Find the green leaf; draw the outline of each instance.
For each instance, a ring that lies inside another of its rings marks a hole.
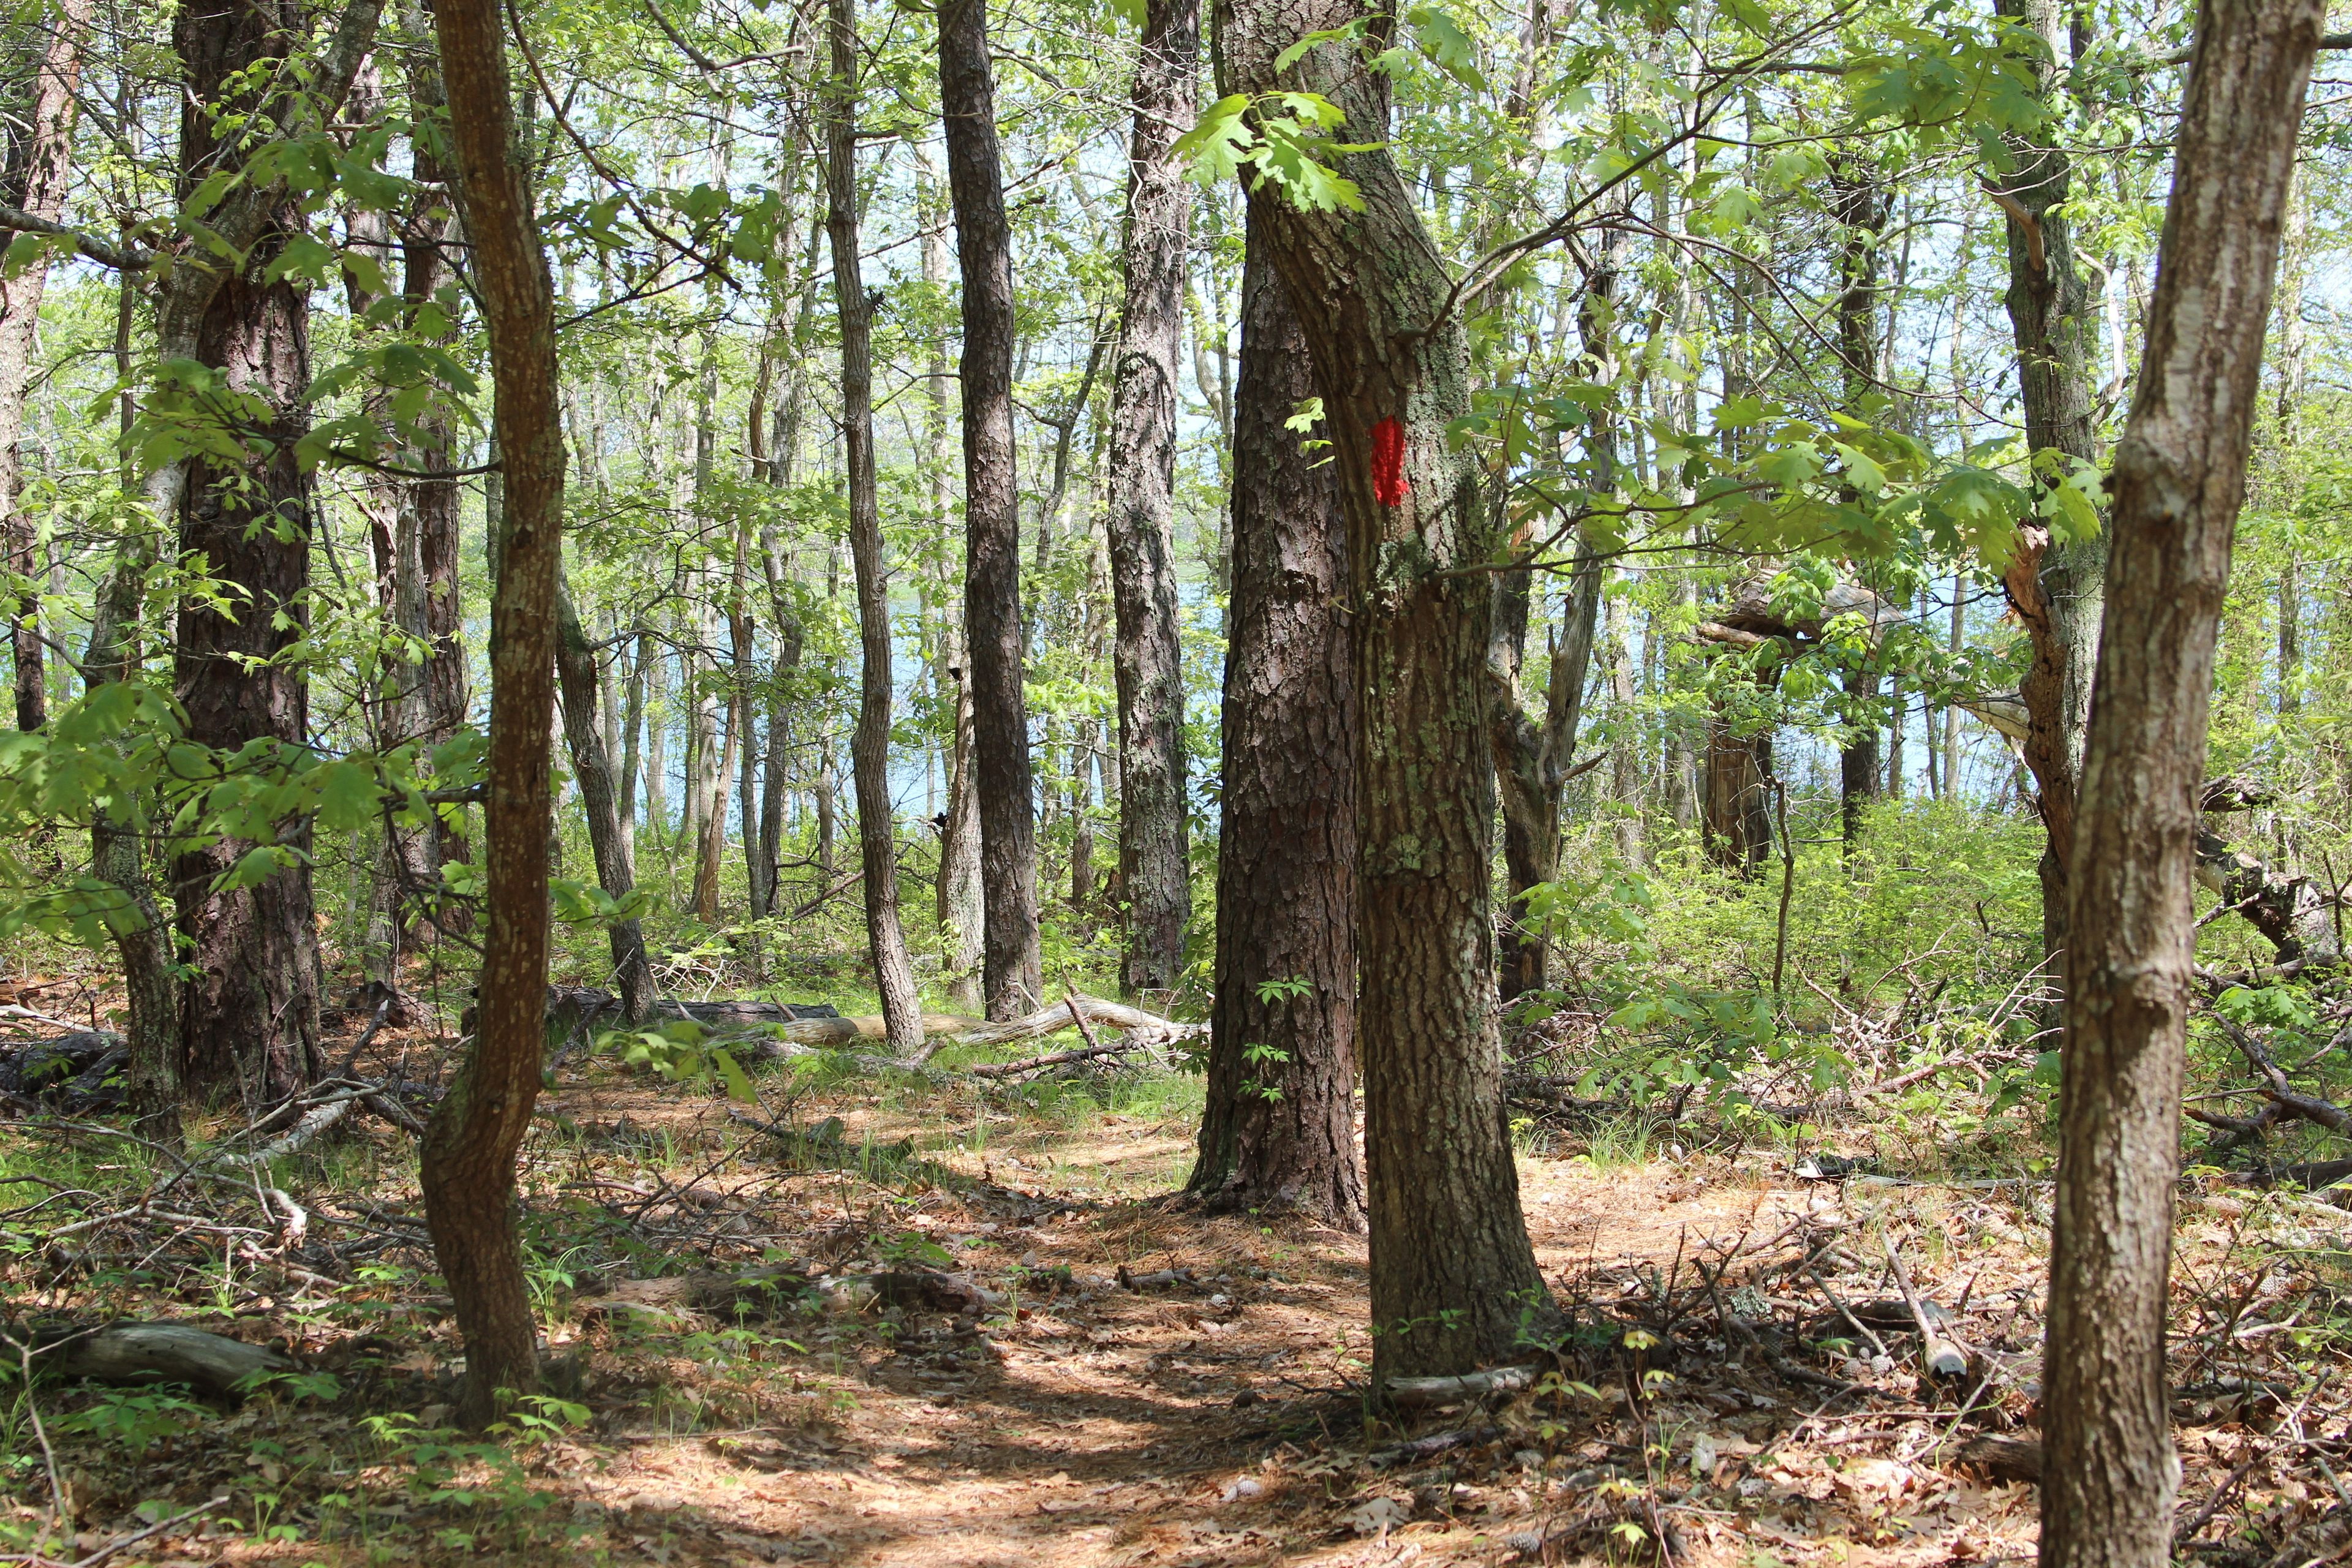
[[[1171,150],[1173,159],[1192,164],[1195,178],[1205,184],[1236,175],[1257,138],[1244,118],[1250,106],[1249,96],[1236,93],[1222,99],[1203,111],[1193,128],[1179,138]]]
[[[712,1047],[708,1053],[708,1059],[720,1079],[730,1098],[746,1104],[757,1103],[757,1096],[749,1078],[740,1065],[726,1047]]]
[[[317,784],[319,794],[318,826],[331,832],[349,831],[366,826],[373,818],[383,795],[375,768],[368,762],[346,760],[330,763],[319,771]]]
[[[1445,11],[1433,6],[1421,6],[1409,12],[1407,18],[1421,51],[1444,72],[1475,92],[1485,92],[1486,84],[1477,64],[1477,51],[1474,40]]]

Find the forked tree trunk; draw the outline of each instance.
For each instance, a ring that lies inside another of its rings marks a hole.
[[[163,322],[165,340],[192,328],[194,358],[222,372],[231,391],[257,400],[265,445],[245,462],[192,461],[179,496],[179,549],[242,601],[230,605],[208,593],[184,597],[178,616],[174,691],[187,716],[187,739],[225,754],[260,740],[297,748],[309,743],[305,664],[282,657],[305,636],[312,518],[310,481],[295,458],[295,442],[308,426],[310,371],[307,296],[294,281],[267,275],[285,243],[306,229],[298,204],[281,194],[265,216],[242,268],[218,280],[194,322]],[[304,1086],[317,1070],[320,963],[306,826],[289,824],[280,840],[294,861],[251,886],[215,890],[214,883],[253,847],[233,838],[181,855],[173,868],[183,959],[194,972],[183,995],[183,1068],[190,1086],[214,1090],[241,1080],[248,1094],[278,1097]],[[310,20],[290,0],[249,4],[199,0],[176,13],[173,41],[187,81],[180,130],[183,196],[218,169],[242,167],[247,154],[238,132],[224,135],[215,118],[257,112],[265,124],[287,110],[281,100],[255,102],[256,77],[271,81],[264,64],[301,49]]]
[[[1490,731],[1503,826],[1507,913],[1498,938],[1498,985],[1503,1002],[1544,988],[1548,978],[1549,941],[1528,919],[1528,895],[1559,874],[1561,794],[1575,747],[1598,621],[1605,565],[1580,544],[1570,580],[1562,634],[1553,641],[1543,719],[1538,722],[1526,713],[1519,687],[1531,606],[1533,569],[1521,568],[1498,574],[1488,662],[1493,710]],[[1618,255],[1612,245],[1588,279],[1579,314],[1585,353],[1580,374],[1604,384],[1613,375],[1613,299]],[[1599,495],[1613,494],[1618,482],[1614,415],[1604,407],[1590,414],[1585,437],[1588,489]]]
[[[852,748],[868,946],[892,1052],[904,1058],[919,1054],[924,1039],[919,996],[899,920],[895,816],[888,776],[892,655],[877,478],[872,402],[871,310],[862,279],[859,255],[855,118],[857,100],[856,0],[831,0],[830,36],[833,77],[826,104],[828,231],[842,342],[843,444],[850,504],[850,541],[857,594],[861,643],[861,700]]]
[[[41,574],[34,521],[17,505],[22,485],[19,446],[47,270],[46,260],[35,262],[16,277],[0,279],[0,570],[26,581],[29,592],[0,600],[8,622],[13,650],[16,728],[29,733],[46,723],[46,667],[36,595]],[[37,218],[56,222],[63,211],[71,174],[71,142],[83,49],[93,7],[91,0],[60,0],[53,16],[46,6],[28,13],[50,30],[44,45],[26,52],[35,64],[28,81],[14,85],[6,120],[5,200]]]
[[[2170,1433],[2164,1345],[2187,1012],[2194,989],[2191,889],[2216,645],[2260,384],[2264,335],[2294,147],[2312,60],[2326,17],[2324,0],[2207,0],[2200,9],[2138,388],[2116,455],[2108,594],[2068,885],[2067,997],[2043,1414],[2044,1468],[2039,1561],[2047,1568],[2161,1568],[2170,1561],[2179,1468]]]
[[[1280,280],[1265,255],[1264,219],[1254,205],[1244,266],[1235,437],[1214,986],[1206,1103],[1189,1187],[1213,1205],[1304,1212],[1351,1231],[1364,1226],[1364,1181],[1354,1132],[1356,750],[1353,655],[1342,598],[1348,588],[1347,530],[1333,477],[1284,423],[1315,390],[1307,346]]]
[[[1178,983],[1191,910],[1181,671],[1173,534],[1179,382],[1192,187],[1171,147],[1194,121],[1199,57],[1199,0],[1150,0],[1135,77],[1125,256],[1126,287],[1114,389],[1106,520],[1117,630],[1114,657],[1123,793],[1119,816],[1119,867],[1127,903],[1124,984],[1129,994],[1169,990]]]
[[[508,525],[491,624],[491,699],[484,854],[488,905],[477,1034],[424,1139],[420,1181],[437,1260],[449,1288],[468,1364],[457,1415],[468,1427],[485,1426],[511,1399],[538,1392],[539,1370],[534,1319],[520,1258],[514,1205],[515,1162],[539,1089],[548,960],[552,709],[565,456],[560,412],[551,281],[540,238],[528,167],[518,154],[499,9],[493,0],[438,0],[434,11],[493,372],[496,418],[505,466]]]
[[[562,721],[590,840],[599,887],[617,902],[627,899],[635,890],[634,858],[622,827],[613,766],[598,707],[602,692],[594,651],[565,584],[558,580],[557,666]],[[633,1024],[646,1017],[656,990],[639,920],[633,916],[610,922],[608,935],[615,984],[625,1017]]]
[[[1365,209],[1316,211],[1268,201],[1265,239],[1312,352],[1348,531],[1359,700],[1359,1048],[1366,1087],[1374,1375],[1455,1373],[1521,1354],[1527,1327],[1552,1312],[1525,1226],[1501,1089],[1489,872],[1494,805],[1485,675],[1496,542],[1475,468],[1452,449],[1447,432],[1469,412],[1468,342],[1458,316],[1447,312],[1453,287],[1389,152],[1386,86],[1356,40],[1316,42],[1288,71],[1275,60],[1305,37],[1367,20],[1356,0],[1218,0],[1220,89],[1257,94],[1289,87],[1319,92],[1346,116],[1334,139],[1377,149],[1339,156],[1339,172],[1358,185]]]
[[[986,915],[983,988],[988,1016],[999,1020],[1019,1016],[1042,997],[1043,973],[1038,920],[1034,784],[1024,691],[1019,572],[1019,498],[1015,481],[1012,370],[1016,323],[984,0],[943,0],[937,12],[943,121],[961,279],[962,349],[961,365],[966,518],[966,634],[974,717],[974,760],[982,836],[982,870]]]
[[[2075,805],[2102,615],[2108,533],[2074,542],[2057,539],[2040,522],[2027,522],[2002,580],[2012,609],[2027,632],[2032,662],[2020,685],[2029,729],[2021,746],[2047,835],[2039,870],[2042,889],[2044,958],[2056,975],[2065,943],[2066,880],[2074,833]],[[2087,290],[2075,265],[2065,205],[2071,180],[2070,160],[2058,147],[2046,142],[2029,145],[1994,198],[2008,215],[2009,285],[2007,301],[2019,360],[2020,384],[2029,447],[2071,464],[2095,462],[2091,373],[2097,326]],[[2050,55],[2032,60],[2042,98],[2055,93],[2066,57],[2070,8],[2054,0],[1999,0],[2000,11],[2041,37]]]

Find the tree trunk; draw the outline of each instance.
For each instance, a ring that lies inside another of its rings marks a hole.
[[[2209,0],[2201,6],[2178,134],[2175,172],[2137,392],[2114,468],[2112,567],[2069,876],[2067,999],[2043,1413],[2044,1468],[2040,1561],[2047,1568],[2160,1568],[2170,1561],[2179,1465],[2170,1436],[2164,1344],[2187,1010],[2194,990],[2191,888],[2216,643],[2262,372],[2263,339],[2302,102],[2326,11],[2322,0]]]
[[[1283,423],[1315,390],[1307,345],[1280,279],[1265,256],[1264,218],[1253,213],[1246,253],[1235,439],[1214,984],[1207,1097],[1190,1188],[1218,1206],[1302,1211],[1350,1231],[1363,1228],[1366,1198],[1354,1131],[1356,750],[1353,653],[1341,598],[1348,587],[1347,531],[1333,476]],[[1292,982],[1287,993],[1261,997],[1259,985]]]
[[[239,269],[218,278],[193,321],[182,321],[171,302],[158,305],[167,354],[179,330],[190,331],[193,358],[220,373],[231,392],[258,400],[253,418],[266,442],[243,462],[200,457],[188,463],[178,498],[179,549],[229,591],[230,605],[207,593],[184,596],[178,616],[174,685],[191,742],[229,754],[257,740],[299,748],[309,742],[305,665],[282,657],[305,635],[312,517],[310,482],[297,462],[293,445],[308,426],[310,373],[307,296],[292,279],[269,280],[268,270],[288,241],[306,232],[300,207],[279,191]],[[215,889],[213,884],[254,846],[230,838],[181,856],[173,868],[183,959],[194,972],[183,997],[183,1070],[190,1086],[213,1090],[241,1079],[248,1095],[277,1098],[304,1086],[317,1070],[320,963],[306,825],[289,824],[279,841],[292,861],[253,885]],[[187,84],[180,127],[183,196],[217,170],[242,166],[247,152],[240,138],[221,139],[215,118],[281,112],[279,103],[256,104],[252,82],[266,63],[299,50],[310,23],[300,7],[282,0],[250,5],[200,0],[177,13],[173,37]]]
[[[368,511],[380,602],[391,624],[425,649],[417,663],[388,669],[381,727],[383,746],[417,743],[428,751],[453,739],[466,721],[465,666],[460,627],[459,521],[463,492],[457,480],[370,475]],[[441,901],[442,868],[468,856],[463,836],[437,816],[415,825],[387,819],[379,868],[385,979],[393,979],[413,905],[419,905],[437,922],[464,930],[466,905]],[[446,248],[455,226],[446,185],[448,177],[428,137],[412,146],[413,175],[420,188],[397,236],[402,254],[401,313],[404,329],[414,331],[420,309],[431,303],[451,277]],[[427,412],[417,419],[418,439],[400,446],[393,460],[401,467],[426,472],[452,468],[457,442],[454,422],[446,414]],[[421,15],[404,13],[404,26],[414,34],[407,67],[410,100],[427,109],[444,106],[437,64],[423,37],[430,25]],[[388,393],[378,399],[377,417],[390,415]]]
[[[830,34],[833,73],[826,120],[829,239],[841,335],[844,457],[850,502],[850,541],[858,601],[862,672],[860,706],[852,747],[868,945],[893,1055],[913,1057],[921,1051],[924,1038],[919,996],[900,924],[894,808],[887,769],[892,697],[892,652],[877,479],[872,403],[871,308],[863,284],[859,256],[855,117],[858,98],[855,0],[831,0]]]
[[[1507,916],[1499,936],[1498,984],[1503,1002],[1542,989],[1548,981],[1548,942],[1526,919],[1530,890],[1557,878],[1559,854],[1561,793],[1575,745],[1599,614],[1605,568],[1591,551],[1580,544],[1561,635],[1552,645],[1544,720],[1539,725],[1524,712],[1519,687],[1530,608],[1533,572],[1524,567],[1498,575],[1488,661],[1492,707],[1489,732],[1502,811]],[[1612,307],[1619,256],[1612,244],[1588,279],[1579,312],[1584,350],[1581,375],[1604,382],[1613,374]],[[1597,495],[1614,494],[1618,481],[1614,414],[1604,407],[1591,412],[1586,435],[1588,489]]]
[[[1220,89],[1257,94],[1291,85],[1319,92],[1344,112],[1334,140],[1377,149],[1340,155],[1340,173],[1358,185],[1365,209],[1311,211],[1263,196],[1267,247],[1312,351],[1347,527],[1359,699],[1359,1046],[1366,1087],[1375,1376],[1454,1373],[1520,1354],[1528,1321],[1550,1310],[1524,1223],[1500,1080],[1490,867],[1494,803],[1485,674],[1493,593],[1483,570],[1498,553],[1476,468],[1451,448],[1447,433],[1469,410],[1467,335],[1447,306],[1453,287],[1389,152],[1386,86],[1354,40],[1315,43],[1290,71],[1276,72],[1276,58],[1306,35],[1365,20],[1357,0],[1219,0]]]
[[[594,651],[565,584],[559,580],[557,594],[557,661],[562,723],[587,826],[599,885],[616,902],[628,899],[635,889],[634,858],[622,829],[611,759],[599,717],[600,682]],[[646,1017],[656,993],[639,920],[632,916],[610,922],[608,931],[615,984],[625,1019],[634,1025]]]
[[[1887,219],[1887,205],[1876,174],[1856,160],[1833,163],[1830,178],[1833,214],[1840,226],[1838,269],[1841,285],[1836,305],[1845,412],[1852,417],[1866,420],[1878,399],[1879,337],[1876,328],[1880,237]],[[1853,655],[1861,663],[1844,673],[1848,736],[1841,749],[1841,835],[1843,852],[1851,856],[1858,845],[1870,801],[1880,794],[1882,771],[1877,711],[1880,685],[1874,647],[1865,647]]]
[[[1717,866],[1750,879],[1759,875],[1772,846],[1770,800],[1765,781],[1771,772],[1771,737],[1769,731],[1750,736],[1739,734],[1734,720],[1718,714],[1707,721],[1703,765],[1701,812],[1702,831],[1708,857]]]
[[[2041,863],[2045,962],[2056,965],[2065,945],[2066,882],[2092,676],[2096,661],[2105,570],[2106,535],[2072,542],[2054,538],[2045,525],[2029,521],[2001,579],[2012,608],[2027,633],[2032,659],[2020,689],[2029,717],[2023,755],[2034,778],[2048,839]],[[2029,144],[1996,199],[2008,215],[2009,309],[2017,353],[2029,447],[2071,465],[2095,461],[2090,364],[2096,327],[2086,289],[2075,266],[2065,204],[2071,177],[2069,158],[2053,144]],[[2053,92],[2068,45],[2067,12],[2061,0],[1998,0],[2000,12],[2039,35],[2051,53],[2032,61],[2042,98]]]
[[[1848,669],[1842,679],[1848,703],[1849,736],[1840,749],[1840,817],[1843,851],[1850,856],[1858,845],[1869,804],[1878,795],[1881,780],[1879,737],[1875,711],[1879,690],[1879,676],[1868,669]],[[1872,658],[1866,650],[1856,657]]]
[[[938,917],[944,942],[947,994],[951,1004],[961,1009],[977,1009],[985,1005],[982,983],[985,909],[980,855],[981,826],[973,753],[973,716],[970,684],[961,665],[950,671],[957,683],[956,730],[947,808],[942,827]]]
[[[492,0],[437,0],[435,13],[464,198],[493,370],[496,423],[504,457],[508,521],[490,628],[492,688],[484,844],[488,910],[477,1034],[424,1139],[420,1183],[439,1268],[447,1281],[468,1363],[457,1415],[470,1427],[485,1426],[511,1399],[538,1392],[537,1333],[519,1253],[514,1205],[515,1162],[539,1089],[548,963],[548,847],[551,812],[551,739],[564,463],[551,279],[539,235],[528,166],[517,148],[499,10]]]
[[[180,988],[172,951],[171,927],[154,899],[142,847],[155,828],[141,801],[117,798],[100,805],[91,824],[92,873],[116,891],[102,914],[123,970],[128,1010],[126,1093],[139,1135],[173,1149],[181,1144],[179,1035]],[[140,616],[149,573],[155,564],[155,533],[143,524],[122,546],[95,605],[83,672],[87,691],[140,679]]]
[[[985,907],[984,990],[989,1017],[1016,1017],[1043,996],[1042,953],[1038,923],[1034,783],[1023,679],[1023,642],[1019,577],[1019,499],[1015,481],[1012,390],[1015,324],[1008,221],[1005,215],[984,0],[946,0],[938,10],[942,112],[961,277],[962,353],[961,361],[966,508],[966,616]]]
[[[762,534],[761,570],[777,628],[767,711],[766,767],[761,806],[760,850],[767,904],[756,913],[773,914],[778,910],[782,837],[791,774],[788,679],[798,667],[803,653],[803,631],[787,590],[783,561],[772,533]],[[770,473],[777,485],[790,481],[791,456],[780,444],[771,460]]]
[[[25,592],[5,602],[14,656],[16,721],[20,731],[36,731],[46,723],[46,661],[39,634],[37,538],[33,521],[17,505],[22,487],[19,447],[47,270],[45,258],[0,281],[0,570],[22,581]],[[26,83],[19,84],[5,121],[6,157],[4,182],[6,200],[35,217],[55,222],[63,212],[71,175],[71,141],[84,43],[93,8],[92,0],[59,0],[52,23],[46,8],[34,14],[52,29]]]
[[[1173,989],[1182,968],[1184,935],[1191,911],[1181,672],[1173,532],[1179,382],[1192,187],[1171,148],[1194,121],[1199,58],[1199,0],[1150,0],[1135,77],[1125,256],[1126,289],[1115,378],[1106,520],[1117,630],[1114,658],[1124,795],[1119,818],[1119,863],[1127,900],[1124,987],[1131,994]]]

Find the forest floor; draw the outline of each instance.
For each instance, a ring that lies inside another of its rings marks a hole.
[[[496,1445],[444,1430],[459,1351],[421,1233],[408,1137],[373,1120],[277,1167],[310,1216],[292,1235],[185,1195],[94,1226],[10,1214],[5,1276],[11,1342],[43,1323],[170,1319],[281,1349],[297,1370],[240,1402],[40,1379],[14,1384],[1,1439],[16,1551],[51,1528],[54,1487],[72,1516],[49,1559],[107,1563],[813,1562],[882,1565],[1659,1563],[1696,1567],[2018,1563],[2035,1551],[2032,1420],[2050,1188],[2032,1174],[1962,1174],[1891,1154],[1846,1173],[1784,1138],[1759,1142],[1635,1121],[1522,1128],[1522,1197],[1540,1262],[1576,1327],[1531,1391],[1402,1415],[1369,1414],[1364,1241],[1293,1216],[1207,1215],[1169,1201],[1192,1157],[1188,1081],[1169,1074],[988,1086],[950,1072],[877,1084],[824,1057],[761,1076],[759,1110],[597,1058],[565,1065],[524,1156],[531,1274],[561,1389]],[[2178,1244],[2173,1405],[2184,1463],[2179,1550],[2220,1563],[2294,1568],[2350,1551],[2342,1290],[2352,1215],[2318,1199],[2191,1182]],[[115,1215],[169,1175],[131,1142],[33,1119],[0,1127],[0,1174],[54,1183],[52,1215]],[[1927,1377],[1904,1280],[1968,1364],[1948,1381]],[[1881,1131],[1858,1109],[1827,1147],[1868,1156]],[[420,1030],[377,1041],[383,1068],[436,1048]],[[874,1274],[924,1284],[881,1295],[824,1287]],[[1885,1148],[1935,1149],[1937,1129],[1911,1124]],[[99,1555],[207,1499],[211,1510]]]

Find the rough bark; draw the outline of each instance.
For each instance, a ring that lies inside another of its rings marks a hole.
[[[2032,661],[2020,687],[2030,721],[2022,747],[2048,838],[2039,868],[2043,892],[2044,956],[2054,966],[2065,945],[2066,870],[2071,861],[2075,805],[2102,611],[2107,536],[2067,542],[2036,521],[2026,523],[2001,580],[2013,611],[2028,634]],[[2017,353],[2028,444],[2033,452],[2070,465],[2095,461],[2092,374],[2097,326],[2087,290],[2075,264],[2065,210],[2072,176],[2069,157],[2045,138],[2014,144],[2017,166],[2001,179],[1993,197],[2007,215],[2010,283],[2006,300]],[[2068,7],[2057,0],[2000,0],[2000,10],[2040,37],[2049,52],[2032,60],[2042,97],[2053,93],[2068,45]]]
[[[17,505],[22,485],[19,445],[48,266],[41,259],[13,278],[0,278],[0,570],[23,583],[25,593],[8,595],[4,606],[13,649],[16,728],[29,733],[46,723],[46,663],[39,636],[37,537],[32,519]],[[5,120],[6,163],[0,174],[7,202],[37,218],[55,223],[63,211],[71,174],[71,139],[84,44],[93,8],[92,0],[59,0],[53,15],[47,6],[33,10],[47,35],[24,50],[33,63],[29,81],[16,85]]]
[[[634,857],[622,827],[614,769],[599,715],[601,684],[593,647],[565,584],[559,581],[557,598],[557,667],[562,722],[601,889],[616,901],[625,900],[635,890]],[[625,1018],[633,1024],[644,1018],[656,990],[639,920],[633,916],[610,922],[608,933],[615,982]]]
[[[1760,874],[1772,845],[1771,803],[1765,781],[1772,772],[1772,737],[1769,731],[1743,736],[1730,716],[1718,714],[1708,721],[1702,761],[1701,826],[1707,856],[1717,866],[1751,879]]]
[[[1364,210],[1304,210],[1261,191],[1268,251],[1300,321],[1323,399],[1347,528],[1359,698],[1359,1048],[1366,1086],[1374,1375],[1456,1373],[1517,1354],[1528,1322],[1550,1311],[1525,1226],[1501,1091],[1489,869],[1494,805],[1485,674],[1493,593],[1483,570],[1499,552],[1475,467],[1449,447],[1448,428],[1468,411],[1468,343],[1459,318],[1445,310],[1453,286],[1389,152],[1386,87],[1354,40],[1319,43],[1279,73],[1275,59],[1306,35],[1365,20],[1356,0],[1220,0],[1217,14],[1221,90],[1257,94],[1292,86],[1319,92],[1346,116],[1334,139],[1377,149],[1339,156],[1339,172],[1360,188]],[[1401,437],[1394,467],[1375,461],[1388,431]]]
[[[868,946],[892,1051],[910,1057],[921,1048],[920,1004],[899,920],[895,814],[888,778],[892,655],[877,478],[872,402],[871,307],[862,281],[859,256],[855,117],[857,101],[856,0],[831,0],[830,37],[833,74],[826,122],[829,238],[841,337],[843,445],[850,505],[849,535],[857,596],[861,647],[861,698],[851,745]]]
[[[1132,92],[1133,113],[1125,253],[1125,296],[1114,386],[1106,522],[1117,630],[1114,652],[1122,788],[1118,860],[1127,905],[1124,985],[1130,994],[1171,990],[1178,981],[1191,910],[1181,671],[1173,534],[1179,382],[1192,187],[1171,147],[1194,121],[1200,48],[1198,0],[1149,0]]]
[[[1253,219],[1244,263],[1233,496],[1214,988],[1206,1102],[1189,1188],[1219,1206],[1303,1211],[1351,1231],[1364,1225],[1364,1184],[1354,1132],[1355,942],[1355,700],[1352,642],[1341,605],[1348,586],[1347,529],[1333,476],[1283,423],[1315,391],[1307,346],[1280,280],[1265,258],[1262,217]],[[1303,993],[1260,997],[1260,984],[1299,981]]]
[[[226,754],[258,740],[298,748],[309,741],[305,667],[282,657],[305,635],[312,519],[310,484],[294,458],[294,443],[308,426],[310,370],[307,294],[291,279],[269,280],[268,267],[305,225],[299,207],[278,187],[260,215],[242,266],[215,277],[198,300],[160,299],[159,326],[167,355],[182,332],[191,357],[217,374],[229,390],[255,399],[258,440],[241,460],[198,457],[186,464],[176,496],[180,550],[226,592],[185,596],[179,609],[174,679],[190,741]],[[273,1097],[299,1089],[317,1069],[319,957],[306,825],[289,824],[279,838],[296,861],[252,886],[216,891],[213,884],[253,847],[233,838],[182,855],[173,868],[183,957],[194,973],[183,995],[183,1069],[192,1087],[215,1089],[243,1079],[247,1093]],[[215,170],[243,165],[243,116],[269,123],[287,105],[254,84],[263,64],[302,49],[308,24],[303,8],[282,0],[256,5],[199,0],[175,15],[173,35],[186,85],[182,109],[180,186],[184,197]]]
[[[1034,784],[1023,678],[1023,642],[1019,577],[1019,507],[1014,468],[1012,372],[1015,331],[1010,241],[995,120],[985,0],[948,0],[938,10],[942,112],[961,281],[962,349],[961,362],[966,521],[966,633],[973,707],[975,773],[981,820],[982,885],[986,909],[983,990],[990,1017],[1013,1017],[1042,996],[1042,953],[1038,923]]]
[[[468,1426],[485,1426],[510,1399],[538,1391],[537,1334],[517,1245],[514,1162],[539,1090],[548,955],[548,849],[551,811],[551,729],[564,464],[554,335],[552,286],[538,229],[528,166],[518,152],[499,10],[494,0],[438,0],[435,13],[463,194],[493,371],[495,416],[505,464],[507,523],[491,624],[491,699],[484,843],[488,908],[477,1033],[423,1142],[420,1182],[439,1267],[448,1284],[468,1364],[457,1415]]]
[[[2326,8],[2320,0],[2207,0],[2200,13],[2138,388],[2115,464],[2113,542],[2096,684],[2068,877],[2067,1000],[2043,1416],[2045,1455],[2040,1559],[2046,1568],[2158,1568],[2169,1561],[2179,1465],[2170,1438],[2163,1348],[2187,1014],[2194,984],[2190,894],[2216,644],[2260,384],[2263,342],[2297,126]]]

